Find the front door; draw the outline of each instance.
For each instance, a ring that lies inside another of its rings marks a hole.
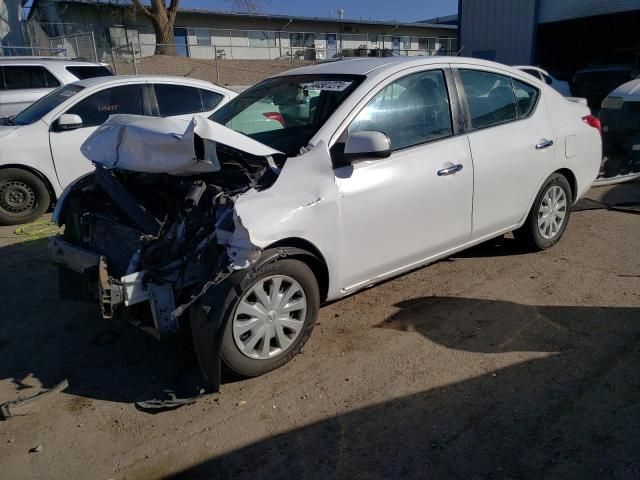
[[[80,100],[63,113],[80,115],[83,123],[82,127],[69,131],[57,131],[55,120],[52,125],[49,136],[52,155],[60,184],[64,187],[82,175],[91,172],[95,166],[81,154],[80,149],[82,144],[97,127],[106,121],[111,114],[129,114],[144,115],[144,110],[141,84],[130,84],[107,88],[91,94]]]
[[[176,47],[176,56],[189,57],[188,33],[187,28],[174,28],[174,39]]]
[[[327,58],[329,59],[334,58],[337,54],[337,38],[336,34],[327,34],[326,36],[327,52]]]
[[[400,37],[392,37],[392,51],[395,52],[399,53],[400,51]]]
[[[510,77],[493,72],[460,68],[459,72],[468,105],[472,130],[468,135],[473,156],[475,177],[474,183],[473,238],[481,238],[516,225],[526,216],[545,174],[553,166],[556,137],[538,88]]]
[[[384,86],[358,114],[342,137],[357,131],[381,131],[389,137],[393,151],[390,157],[383,159],[366,159],[335,169],[337,187],[340,194],[341,225],[338,234],[341,240],[340,271],[342,288],[349,290],[364,286],[374,280],[387,276],[465,243],[471,234],[473,170],[467,137],[453,135],[451,112],[443,70],[429,70],[406,75]]]

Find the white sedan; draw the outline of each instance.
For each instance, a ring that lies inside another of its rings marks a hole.
[[[40,216],[61,193],[66,186],[82,175],[93,170],[93,166],[80,152],[80,145],[112,114],[132,114],[181,118],[188,122],[195,114],[209,114],[236,96],[234,92],[204,81],[179,77],[151,76],[111,76],[90,78],[60,87],[13,117],[3,119],[0,128],[0,224],[16,224],[28,222]]]
[[[539,67],[531,66],[516,66],[514,67],[529,74],[538,79],[540,79],[564,96],[567,97],[571,97],[571,89],[568,82],[556,79],[545,70]]]
[[[64,235],[52,238],[52,256],[61,267],[61,295],[100,303],[105,319],[129,311],[139,325],[160,336],[174,332],[189,322],[204,378],[213,390],[218,387],[221,361],[233,372],[247,376],[259,375],[285,364],[300,351],[311,333],[320,305],[509,232],[531,249],[547,249],[559,241],[566,229],[572,204],[585,193],[599,172],[602,147],[598,121],[583,104],[567,100],[544,83],[512,67],[475,59],[436,57],[398,57],[343,60],[301,68],[272,77],[247,90],[212,115],[210,121],[197,115],[186,130],[168,120],[115,116],[83,144],[83,152],[97,164],[96,172],[67,189],[53,216],[65,228]],[[267,103],[269,116],[282,128],[250,122],[248,111],[262,121]]]

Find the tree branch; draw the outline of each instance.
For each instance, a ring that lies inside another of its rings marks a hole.
[[[136,10],[140,12],[146,16],[150,18],[154,18],[151,12],[139,1],[141,0],[132,0],[133,5],[135,9]]]
[[[179,1],[181,0],[171,0],[170,4],[167,11],[170,20],[172,24],[175,19],[178,9]]]

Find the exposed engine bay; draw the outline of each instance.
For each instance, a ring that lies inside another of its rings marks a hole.
[[[64,200],[65,205],[56,221],[65,225],[64,234],[51,240],[52,259],[60,264],[60,293],[62,298],[93,301],[98,297],[103,317],[123,316],[159,337],[176,331],[181,315],[203,290],[204,281],[209,286],[221,281],[233,271],[245,268],[257,260],[261,250],[251,244],[248,233],[234,211],[234,198],[250,189],[259,191],[271,186],[277,177],[277,170],[262,158],[221,144],[215,144],[215,158],[219,167],[213,172],[183,174],[151,173],[96,166],[96,172],[76,182]],[[192,135],[194,158],[205,159],[206,141],[196,134]]]

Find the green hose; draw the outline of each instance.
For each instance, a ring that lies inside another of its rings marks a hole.
[[[0,237],[9,239],[18,240],[18,243],[45,240],[50,236],[56,234],[60,228],[55,223],[47,221],[38,221],[40,222],[35,222],[19,227],[14,231],[12,236],[4,236]],[[43,243],[42,241],[37,243]]]

